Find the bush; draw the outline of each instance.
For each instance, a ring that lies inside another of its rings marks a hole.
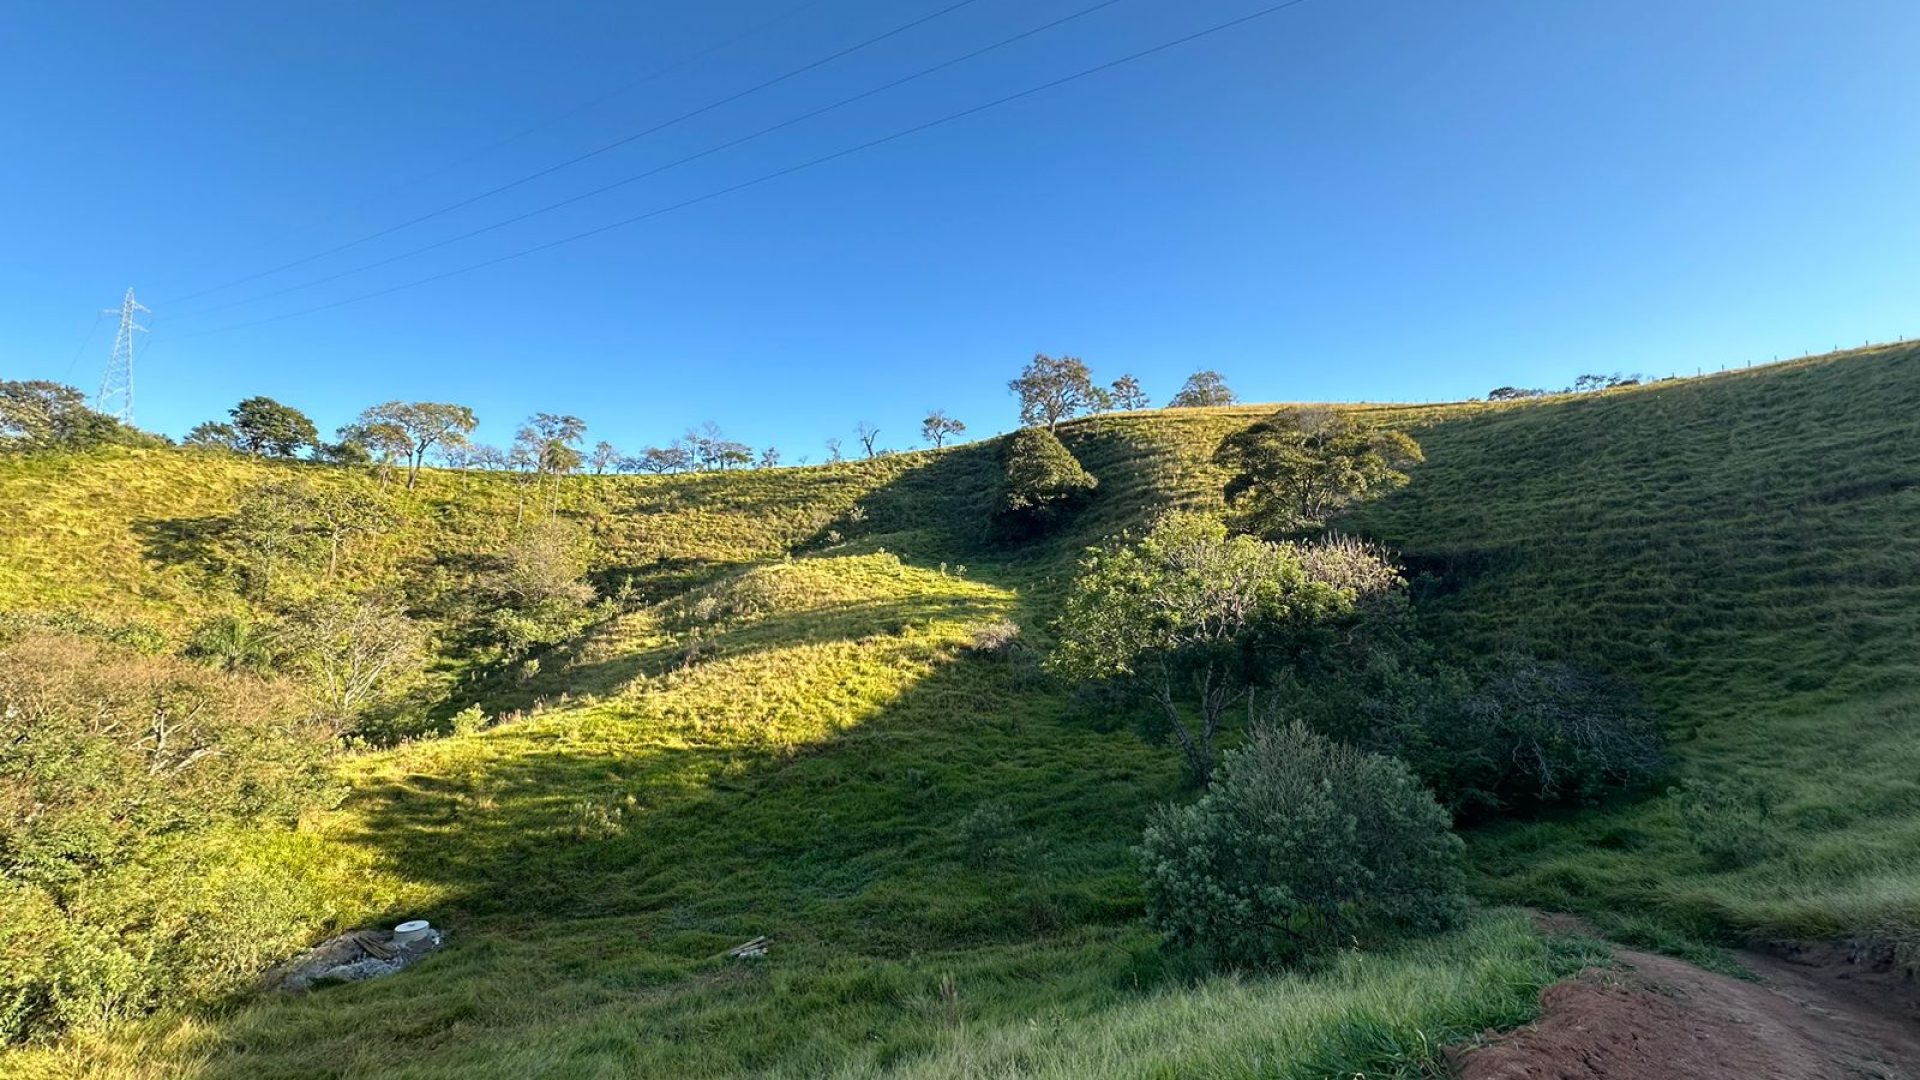
[[[1302,962],[1342,946],[1379,944],[1406,932],[1439,930],[1456,922],[1464,907],[1459,839],[1451,832],[1448,815],[1401,762],[1334,742],[1298,723],[1258,729],[1245,746],[1224,756],[1214,784],[1195,804],[1160,808],[1147,828],[1142,849],[1149,920],[1176,946],[1193,950],[1214,964],[1255,969]]]
[[[1092,493],[1099,481],[1086,470],[1053,432],[1043,428],[1026,428],[1014,433],[1005,444],[1003,457],[1006,493],[999,516],[1002,525],[1015,533],[1032,533],[1046,530],[1063,513]]]
[[[1689,839],[1703,856],[1720,869],[1734,869],[1764,857],[1779,849],[1772,818],[1772,800],[1766,791],[1752,784],[1729,780],[1712,781],[1695,778],[1686,780],[1677,791],[1679,811]]]
[[[1471,813],[1548,805],[1591,803],[1613,789],[1644,783],[1656,777],[1665,763],[1659,729],[1631,686],[1619,680],[1519,653],[1508,653],[1480,673],[1475,690],[1432,736],[1450,762],[1450,786],[1459,804]]]
[[[167,864],[197,858],[209,836],[288,825],[329,793],[324,771],[330,742],[323,726],[306,719],[295,694],[278,684],[75,636],[29,631],[0,646],[0,1042],[54,1033],[68,1026],[118,1019],[146,1009],[211,967],[231,973],[230,949],[252,947],[246,935],[195,937],[209,906],[234,907],[206,899],[221,882]],[[281,890],[285,883],[261,880],[259,889]]]
[[[1665,763],[1659,729],[1630,684],[1521,653],[1504,653],[1473,671],[1432,664],[1415,652],[1382,650],[1365,654],[1363,663],[1292,688],[1287,705],[1313,728],[1373,752],[1393,755],[1408,763],[1460,820],[1471,821],[1553,805],[1591,803],[1611,791],[1654,780]]]

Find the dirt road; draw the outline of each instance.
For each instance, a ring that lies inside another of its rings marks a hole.
[[[1536,1024],[1459,1055],[1465,1080],[1668,1080],[1723,1077],[1727,1080],[1920,1080],[1920,991],[1893,968],[1835,946],[1792,949],[1779,955],[1741,954],[1737,960],[1760,978],[1754,983],[1706,971],[1677,959],[1625,949],[1615,950],[1620,969],[1590,969],[1543,992],[1544,1017]]]

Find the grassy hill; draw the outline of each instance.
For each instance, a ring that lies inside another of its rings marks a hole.
[[[425,916],[452,932],[450,948],[404,976],[292,998],[250,996],[0,1060],[23,1076],[1302,1076],[1418,1072],[1447,1041],[1528,1018],[1538,989],[1593,955],[1577,943],[1541,940],[1522,916],[1490,906],[1461,932],[1387,954],[1344,957],[1327,970],[1272,979],[1196,978],[1165,957],[1144,925],[1132,849],[1150,807],[1183,794],[1176,755],[1051,683],[1037,669],[1055,602],[1082,547],[1166,507],[1217,501],[1211,448],[1261,408],[1109,416],[1069,425],[1062,434],[1102,487],[1065,533],[1018,549],[992,543],[984,526],[999,484],[993,444],[815,468],[690,477],[571,479],[557,505],[593,530],[598,574],[635,581],[637,600],[492,705],[532,711],[492,729],[345,758],[348,799],[290,836],[232,836],[201,858],[227,876],[270,875],[280,886],[268,933],[286,947],[399,914]],[[1635,678],[1673,731],[1679,775],[1738,776],[1772,793],[1772,850],[1739,869],[1718,869],[1689,842],[1671,796],[1475,831],[1468,840],[1484,899],[1583,910],[1613,932],[1683,950],[1754,935],[1912,939],[1920,914],[1920,535],[1920,353],[1892,347],[1720,377],[1518,404],[1369,410],[1416,432],[1430,458],[1409,487],[1341,524],[1400,550],[1418,579],[1422,628],[1445,648],[1471,654],[1513,641]],[[276,467],[221,456],[126,452],[0,461],[0,500],[25,510],[0,520],[0,607],[142,620],[173,633],[239,599],[167,548],[185,523],[225,512],[242,483]],[[498,530],[526,494],[508,476],[430,474],[402,528],[358,572],[378,576],[446,531]],[[775,941],[765,962],[729,961],[723,950],[758,934]],[[303,468],[326,483],[366,482],[328,469]]]

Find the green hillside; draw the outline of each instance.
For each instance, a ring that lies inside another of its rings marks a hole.
[[[1541,938],[1508,903],[1581,910],[1614,934],[1686,951],[1758,937],[1920,937],[1920,445],[1920,350],[1901,347],[1610,392],[1511,404],[1366,409],[1417,434],[1428,455],[1410,485],[1339,524],[1395,548],[1414,575],[1421,632],[1443,650],[1469,656],[1515,643],[1634,679],[1669,726],[1680,778],[1738,778],[1768,793],[1767,850],[1741,867],[1719,868],[1687,838],[1677,797],[1651,792],[1608,807],[1477,829],[1467,837],[1482,907],[1463,930],[1388,953],[1345,955],[1323,970],[1262,979],[1196,975],[1163,952],[1145,922],[1133,847],[1151,807],[1186,795],[1178,755],[1056,684],[1038,668],[1058,600],[1083,547],[1175,505],[1218,503],[1212,448],[1266,409],[1186,410],[1090,418],[1061,429],[1100,490],[1066,530],[1025,546],[998,542],[987,525],[1000,489],[996,443],[814,468],[655,478],[569,478],[553,502],[593,535],[595,580],[629,583],[629,600],[521,682],[484,691],[498,726],[342,757],[346,798],[290,834],[235,835],[123,875],[122,894],[173,865],[201,867],[205,882],[166,910],[182,923],[249,916],[267,954],[407,914],[449,929],[450,947],[402,976],[292,997],[250,994],[234,972],[211,1003],[0,1057],[8,1075],[149,1077],[1228,1076],[1418,1075],[1448,1042],[1529,1019],[1539,988],[1594,957],[1588,944]],[[0,609],[147,623],[177,640],[199,617],[246,603],[181,550],[195,522],[227,513],[246,482],[288,468],[328,484],[372,483],[358,473],[175,451],[0,460]],[[529,497],[513,476],[432,472],[397,527],[352,567],[369,582],[395,576],[450,535],[499,536]],[[764,962],[731,961],[723,950],[761,934],[774,941]],[[271,904],[236,914],[222,908],[273,881]],[[87,902],[116,911],[112,887]]]

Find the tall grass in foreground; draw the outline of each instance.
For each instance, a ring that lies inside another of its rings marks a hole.
[[[1491,1028],[1515,1027],[1536,1017],[1540,988],[1606,957],[1604,948],[1576,939],[1541,939],[1518,912],[1484,914],[1460,931],[1382,954],[1344,954],[1320,972],[1263,978],[1213,977],[1143,995],[1110,984],[1102,964],[1076,973],[1072,953],[1043,949],[1024,958],[1029,966],[1067,964],[1049,976],[1072,986],[1064,1004],[1049,1004],[1018,983],[1000,985],[980,979],[968,958],[929,956],[907,963],[828,972],[805,991],[773,960],[771,968],[724,980],[764,984],[765,999],[699,1025],[648,1007],[644,995],[622,1002],[601,994],[531,999],[510,983],[449,980],[455,972],[429,970],[440,986],[428,994],[386,995],[390,1005],[411,1011],[411,1023],[440,1028],[429,1053],[418,1042],[365,1038],[348,1049],[304,1041],[326,1025],[324,998],[307,1007],[245,1013],[234,1021],[188,1020],[142,1041],[94,1038],[72,1052],[18,1055],[9,1063],[20,1080],[152,1080],[159,1077],[395,1077],[410,1080],[460,1080],[481,1076],[583,1080],[623,1077],[830,1076],[840,1080],[1010,1079],[1109,1080],[1206,1077],[1210,1080],[1446,1076],[1443,1049]],[[842,1011],[911,1029],[904,1037],[842,1047],[823,1040],[800,1019],[812,1011],[799,995],[825,992]],[[505,1021],[527,1032],[514,1041],[488,1038],[489,1025]],[[743,1071],[742,1055],[758,1060]]]

